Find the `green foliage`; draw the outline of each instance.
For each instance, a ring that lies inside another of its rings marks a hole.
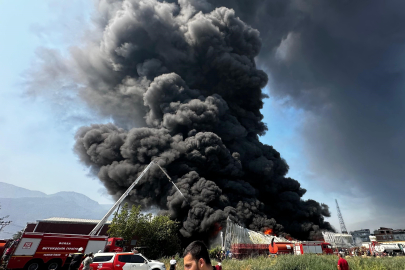
[[[139,225],[142,221],[143,217],[140,206],[133,205],[129,211],[128,203],[125,203],[120,210],[120,213],[116,212],[113,219],[111,224],[107,233],[108,233],[110,237],[121,237],[127,242],[132,240],[135,235],[139,235]]]
[[[17,239],[21,238],[22,235],[24,231],[24,229],[19,231],[14,234],[13,234],[12,238],[13,240],[17,240]]]
[[[306,270],[337,270],[337,265],[338,257],[331,255],[281,255],[276,258],[260,257],[256,257],[243,260],[237,260],[235,259],[222,261],[222,269],[243,270]],[[366,257],[346,257],[351,270],[401,270],[405,269],[405,257],[386,257],[382,258]],[[182,258],[177,257],[177,269],[183,269],[184,267]],[[168,270],[170,258],[164,258],[159,260],[164,262]],[[216,265],[216,261],[212,259],[212,265]]]
[[[141,213],[141,208],[134,205],[130,210],[127,203],[115,214],[108,231],[109,237],[122,237],[126,242],[130,242],[135,237],[138,239],[137,246],[147,247],[141,252],[146,256],[152,258],[156,258],[164,256],[169,256],[177,253],[181,251],[180,241],[178,235],[179,227],[179,223],[171,220],[166,216],[153,216],[150,214],[145,215]]]
[[[221,248],[220,246],[213,248],[209,250],[209,254],[210,258],[216,258],[218,253],[220,253],[222,249]]]
[[[146,217],[143,221],[140,231],[141,238],[139,239],[140,246],[144,246],[149,247],[142,252],[147,256],[154,258],[158,258],[163,256],[167,256],[175,254],[181,251],[181,246],[180,241],[178,235],[179,227],[179,223],[174,221],[170,220],[168,216],[153,216],[149,214],[144,217]]]

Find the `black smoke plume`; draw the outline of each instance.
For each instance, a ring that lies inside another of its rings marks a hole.
[[[211,5],[203,1],[189,1],[181,0],[177,3],[159,2],[155,0],[127,0],[123,1],[100,1],[98,24],[103,33],[98,41],[72,51],[84,87],[80,95],[103,115],[111,116],[115,124],[95,125],[83,127],[77,132],[75,149],[81,159],[101,180],[112,196],[118,197],[122,194],[151,160],[157,159],[187,198],[188,203],[180,196],[157,167],[153,167],[129,196],[129,201],[146,207],[157,206],[176,220],[181,221],[181,235],[190,239],[207,237],[217,224],[223,224],[228,217],[257,232],[271,227],[277,234],[285,232],[300,239],[316,239],[321,230],[332,230],[331,225],[323,220],[330,215],[327,205],[301,198],[306,192],[296,180],[286,177],[288,166],[285,161],[274,148],[259,141],[259,136],[265,134],[267,127],[262,121],[263,94],[261,90],[267,83],[267,75],[256,67],[255,58],[259,53],[261,46],[259,32],[240,20],[232,9],[223,7],[212,9]]]
[[[404,65],[405,39],[405,30],[404,1],[384,1],[372,0],[368,1],[272,0],[267,1],[257,0],[207,0],[213,7],[224,6],[234,9],[239,18],[260,31],[263,45],[256,62],[271,76],[268,86],[272,97],[288,100],[287,107],[292,106],[304,112],[299,136],[311,176],[307,181],[328,193],[334,193],[342,197],[343,207],[351,209],[352,219],[345,220],[352,229],[386,227],[403,228],[405,212],[399,200],[403,195],[405,173],[403,166],[405,160],[404,121],[405,114],[404,97],[405,73]],[[365,210],[370,213],[360,218],[355,214]],[[356,198],[355,205],[352,198]]]

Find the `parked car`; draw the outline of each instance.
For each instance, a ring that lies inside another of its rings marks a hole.
[[[153,260],[149,260],[143,255],[139,253],[127,252],[118,252],[116,253],[108,252],[106,253],[97,253],[94,255],[93,262],[90,266],[93,270],[127,270],[131,269],[144,270],[166,270],[164,263],[157,261]],[[83,263],[79,269],[79,270],[83,270]]]

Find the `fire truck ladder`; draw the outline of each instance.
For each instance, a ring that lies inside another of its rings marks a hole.
[[[150,168],[153,164],[156,164],[163,172],[167,177],[169,180],[184,198],[186,199],[184,195],[173,182],[169,176],[157,162],[157,160],[152,160],[148,165],[142,172],[138,177],[125,192],[116,202],[112,207],[106,214],[102,219],[93,229],[89,234],[90,235],[97,235],[100,233],[101,229],[107,221],[109,217],[125,199],[129,194],[130,192]]]
[[[339,221],[341,229],[342,234],[346,234],[348,233],[346,227],[341,213],[340,210],[337,200],[335,199],[337,210]]]

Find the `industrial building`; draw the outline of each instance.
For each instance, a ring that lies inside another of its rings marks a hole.
[[[362,230],[357,230],[350,232],[355,242],[356,241],[361,240],[363,242],[370,242],[370,230],[368,229],[360,229]],[[357,239],[359,240],[356,240]]]
[[[391,228],[381,227],[373,232],[375,236],[377,241],[380,242],[400,241],[405,241],[405,230],[401,229],[399,229],[395,230]]]
[[[100,220],[70,218],[52,217],[54,218],[50,218],[42,220],[38,220],[34,223],[28,223],[25,229],[25,232],[33,232],[50,233],[73,234],[79,234],[88,235],[92,230],[100,221]],[[107,236],[107,232],[112,221],[107,221],[106,223],[100,231],[99,235],[103,235]]]
[[[348,234],[340,233],[326,232],[322,232],[323,236],[325,242],[327,242],[331,244],[333,248],[350,248],[354,246],[355,246],[352,235]]]

